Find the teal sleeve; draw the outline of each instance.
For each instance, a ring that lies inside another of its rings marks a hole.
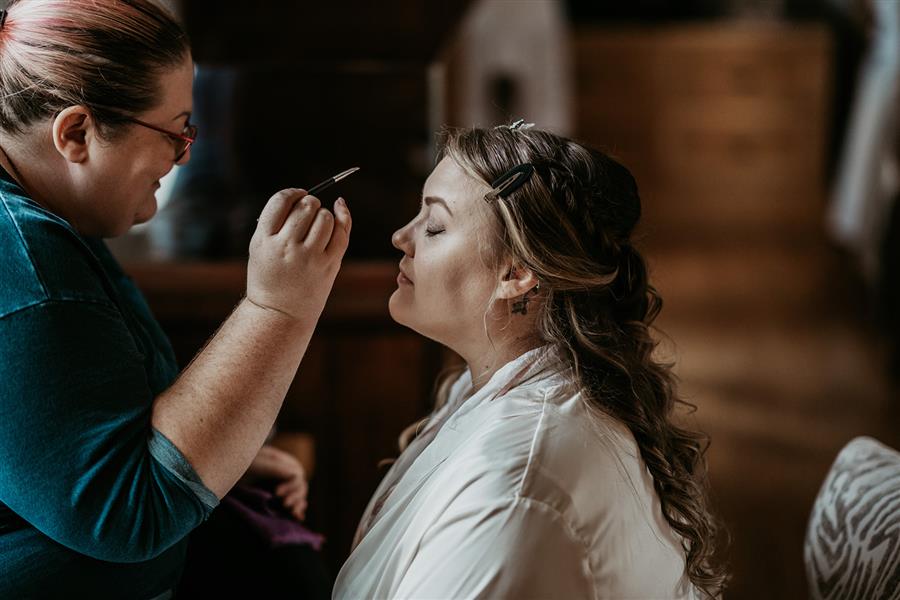
[[[174,445],[151,426],[152,398],[143,359],[117,309],[111,303],[78,301],[45,301],[0,318],[0,501],[44,534],[74,551],[108,562],[137,562],[152,559],[182,539],[208,516],[218,501]]]
[[[151,455],[157,462],[165,467],[186,486],[206,505],[211,509],[216,507],[219,499],[205,486],[188,461],[173,443],[160,432],[153,427],[149,443],[149,451]]]

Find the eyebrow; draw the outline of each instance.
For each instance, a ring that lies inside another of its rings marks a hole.
[[[438,204],[442,205],[445,210],[452,216],[454,216],[448,205],[446,201],[439,197],[430,196],[422,198],[425,205],[429,206],[433,204]]]

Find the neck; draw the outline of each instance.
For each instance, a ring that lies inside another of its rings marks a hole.
[[[34,201],[51,212],[67,220],[68,216],[48,198],[59,196],[49,192],[60,187],[59,173],[51,166],[55,157],[43,155],[37,145],[28,145],[27,138],[23,140],[5,134],[0,145],[0,164],[29,196]]]
[[[484,318],[473,321],[452,344],[449,340],[442,342],[462,357],[471,373],[473,393],[483,387],[500,368],[529,351],[545,344],[537,333],[537,324],[541,306],[538,301],[525,313],[512,313],[510,301],[495,301]]]
[[[9,156],[4,148],[0,145],[0,165],[21,187],[25,188],[24,179]]]
[[[466,362],[472,377],[472,391],[475,392],[482,388],[500,368],[531,350],[542,346],[543,342],[534,335],[526,336],[511,336],[505,339],[494,338],[492,343],[490,339],[485,338],[479,346],[470,348],[460,354]]]

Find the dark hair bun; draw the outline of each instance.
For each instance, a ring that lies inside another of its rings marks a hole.
[[[600,226],[614,235],[617,242],[622,243],[627,241],[641,216],[641,206],[636,181],[628,169],[610,157],[600,152],[591,150],[591,153],[596,170],[592,179],[592,191],[594,198],[592,204],[595,219],[600,221]]]

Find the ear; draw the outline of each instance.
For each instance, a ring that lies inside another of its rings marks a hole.
[[[94,122],[90,111],[87,107],[80,105],[68,107],[59,113],[55,118],[52,125],[52,140],[57,151],[69,162],[80,163],[88,159],[89,151],[89,143],[94,136]]]
[[[536,276],[529,270],[525,268],[512,265],[507,265],[505,274],[499,284],[496,297],[500,299],[512,299],[520,297],[537,286],[539,282]]]

